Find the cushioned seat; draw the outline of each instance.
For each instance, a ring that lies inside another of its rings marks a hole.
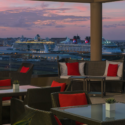
[[[108,80],[121,80],[121,77],[115,76],[117,77],[112,77],[106,76],[105,79]]]
[[[63,76],[61,74],[60,78],[65,79],[67,79],[72,76],[69,75]]]
[[[11,105],[11,101],[9,100],[5,100],[7,101],[2,101],[2,106],[10,106]]]
[[[65,79],[67,79],[71,77],[71,75],[68,75],[65,76],[61,75],[60,78]],[[84,77],[89,77],[86,75],[81,75]],[[75,76],[77,77],[79,77],[79,76]],[[72,75],[73,76],[74,76],[76,75]]]
[[[92,78],[100,77],[101,78],[106,76],[85,76],[88,77],[94,77]]]

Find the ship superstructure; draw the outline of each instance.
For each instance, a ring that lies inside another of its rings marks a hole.
[[[35,39],[29,39],[22,37],[24,38],[21,38],[14,43],[13,47],[15,50],[28,51],[39,51],[41,53],[46,53],[54,49],[55,45],[55,43],[49,40],[49,39],[48,37],[45,41],[45,39],[41,39],[40,35],[38,34],[33,38]]]
[[[86,52],[90,52],[91,50],[91,43],[90,45],[91,41],[91,38],[89,36],[85,38],[85,42],[83,43],[82,44],[80,38],[78,35],[73,37],[73,41],[71,43],[71,41],[67,36],[67,39],[59,44],[58,43],[54,50],[56,51],[60,51],[73,52],[81,52],[79,53]],[[116,46],[118,45],[110,42],[111,41],[105,40],[103,37],[102,39],[102,53],[120,53],[122,52],[120,48],[121,47]]]

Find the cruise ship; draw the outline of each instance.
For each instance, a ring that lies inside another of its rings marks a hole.
[[[91,40],[90,37],[86,37],[85,40],[84,44],[83,42],[82,44],[80,38],[77,34],[77,36],[74,36],[73,40],[71,40],[67,37],[65,41],[63,41],[56,45],[55,49],[53,50],[55,51],[59,51],[72,52],[76,52],[81,53],[86,52],[90,52],[91,47],[90,42],[91,44]],[[102,39],[102,53],[122,53],[121,49],[119,48],[117,44],[113,43],[112,42],[107,40],[103,38]]]
[[[55,47],[55,43],[49,40],[49,38],[43,39],[42,40],[39,34],[37,34],[34,39],[28,39],[23,37],[23,36],[13,44],[13,49],[16,50],[25,51],[29,51],[43,53],[49,53],[49,51],[53,50]]]

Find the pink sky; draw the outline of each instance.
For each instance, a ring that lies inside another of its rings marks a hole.
[[[1,38],[10,37],[19,37],[23,35],[26,37],[30,37],[33,38],[36,34],[40,34],[41,38],[50,37],[48,38],[57,37],[67,37],[72,38],[73,36],[78,34],[83,40],[86,36],[90,36],[90,4],[78,3],[74,3],[52,2],[31,1],[17,0],[0,0],[0,36]],[[103,6],[103,37],[109,40],[125,40],[125,1],[120,1],[118,2],[104,3]]]

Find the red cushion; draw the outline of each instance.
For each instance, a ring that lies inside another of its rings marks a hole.
[[[11,86],[11,79],[6,79],[4,80],[0,80],[0,84],[1,88],[3,86]],[[3,101],[5,100],[9,100],[13,97],[3,97],[2,99]]]
[[[85,124],[77,121],[75,122],[76,124],[74,125],[81,125]]]
[[[87,105],[87,101],[85,93],[79,93],[77,94],[59,94],[59,99],[60,107],[74,106],[81,105]]]
[[[118,64],[109,64],[108,69],[107,76],[117,76]]]
[[[67,67],[67,75],[75,75],[80,76],[79,69],[79,63],[77,62],[73,62],[75,63],[66,63]]]
[[[59,83],[55,81],[53,81],[51,85],[51,87],[56,87],[60,86],[62,88],[60,90],[61,92],[65,90],[66,84],[67,83]]]
[[[58,117],[54,115],[56,122],[57,120],[58,125],[62,125],[62,124],[58,118]]]
[[[20,71],[20,73],[26,73],[29,69],[29,67],[27,67],[23,66]]]

